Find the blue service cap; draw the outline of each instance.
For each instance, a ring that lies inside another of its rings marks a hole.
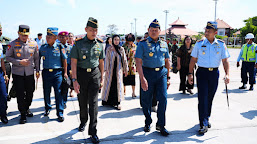
[[[58,33],[58,28],[54,27],[50,27],[48,28],[47,29],[47,35],[51,35],[49,36],[53,35],[56,35],[57,37]]]
[[[210,21],[208,22],[207,23],[206,29],[217,29],[217,22]]]
[[[154,19],[149,26],[150,27],[156,28],[160,28],[160,25],[157,19]]]

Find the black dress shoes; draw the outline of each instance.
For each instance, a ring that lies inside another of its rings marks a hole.
[[[164,136],[168,136],[169,134],[169,132],[164,128],[166,127],[162,127],[158,125],[156,125],[156,130],[159,131],[160,131],[161,135]]]
[[[7,124],[8,122],[8,120],[6,116],[1,116],[1,119],[2,123]]]
[[[211,128],[211,124],[212,123],[208,122],[208,128]]]
[[[44,116],[48,116],[50,112],[50,110],[45,110]]]
[[[91,138],[92,143],[96,144],[100,143],[100,141],[97,135],[93,135],[89,138]]]
[[[19,123],[21,124],[25,124],[27,122],[26,115],[23,115],[22,113]]]
[[[243,86],[239,87],[239,89],[246,89],[246,86],[245,85],[241,85]]]
[[[29,117],[33,117],[33,114],[30,110],[29,108],[26,113],[26,116]]]
[[[207,132],[208,130],[208,126],[201,126],[199,130],[198,131],[199,134],[203,134]]]
[[[83,132],[85,129],[85,123],[81,123],[79,126],[78,131]]]
[[[145,125],[144,130],[146,132],[150,132],[150,125]]]
[[[62,116],[58,116],[58,122],[63,122],[64,121],[64,117]]]

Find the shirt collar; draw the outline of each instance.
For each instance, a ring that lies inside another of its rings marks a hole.
[[[155,41],[153,41],[153,40],[149,35],[147,38],[150,43]],[[158,38],[157,42],[160,42],[161,40],[162,39]]]
[[[90,42],[96,42],[96,39],[92,40],[89,40],[87,36],[88,35],[85,35],[84,40]]]
[[[204,44],[211,44],[207,38],[204,39]],[[214,40],[212,44],[218,44],[218,39],[216,38],[214,38]]]

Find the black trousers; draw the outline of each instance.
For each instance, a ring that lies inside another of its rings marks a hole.
[[[183,91],[187,89],[193,89],[194,85],[194,71],[193,74],[193,84],[191,85],[189,84],[187,78],[189,70],[189,67],[181,67],[180,71],[179,69],[180,79],[180,86],[179,91]]]
[[[17,98],[18,108],[18,109],[23,116],[29,108],[32,102],[33,97],[33,93],[35,89],[35,82],[34,75],[26,76],[21,76],[13,74],[13,81],[15,88]]]
[[[254,70],[255,62],[242,62],[241,72],[241,76],[243,84],[247,84],[248,83],[248,79],[247,72],[249,75],[249,84],[253,85],[254,83],[255,85],[255,77],[254,73],[255,74]]]
[[[97,67],[93,69],[92,70],[91,72],[87,72],[87,70],[86,69],[78,68],[77,71],[77,76],[78,82],[80,86],[80,94],[78,94],[78,99],[80,110],[80,119],[81,123],[86,123],[88,120],[88,111],[89,113],[90,120],[88,134],[91,135],[96,135],[97,131],[96,127],[97,123],[98,105],[98,94],[100,86],[100,79],[101,75],[100,71],[98,67]]]

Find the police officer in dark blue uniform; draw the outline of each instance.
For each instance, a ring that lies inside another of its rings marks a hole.
[[[141,102],[144,114],[146,118],[145,123],[144,131],[149,133],[150,129],[150,124],[152,123],[151,114],[151,109],[153,96],[153,92],[156,91],[156,98],[158,102],[158,107],[157,114],[158,120],[156,124],[156,130],[160,131],[161,135],[166,136],[170,134],[165,128],[165,116],[167,101],[167,89],[170,85],[169,78],[170,80],[169,73],[170,66],[169,59],[169,53],[167,43],[159,38],[160,30],[160,26],[159,22],[155,19],[150,25],[148,29],[149,35],[146,39],[142,40],[138,45],[135,56],[137,69],[140,77],[141,87]]]
[[[192,57],[190,62],[189,69],[188,78],[189,84],[193,84],[193,70],[195,66],[195,63],[197,63],[198,67],[196,74],[197,81],[198,95],[198,105],[199,119],[200,125],[199,134],[205,134],[211,126],[209,119],[211,114],[212,102],[218,86],[219,72],[218,68],[222,60],[224,68],[226,74],[224,79],[226,84],[230,83],[229,82],[229,64],[228,59],[230,56],[228,52],[227,48],[224,42],[220,40],[215,38],[215,36],[217,33],[217,22],[208,22],[205,31],[205,38],[197,42],[191,54]]]
[[[66,53],[67,57],[67,73],[70,79],[71,79],[71,67],[70,62],[71,64],[70,54],[72,47],[72,46],[67,43],[69,33],[67,31],[63,31],[58,34],[58,39],[63,48],[65,48]],[[68,95],[68,91],[69,87],[62,87],[62,94],[64,98],[64,108],[65,110],[66,106]]]
[[[58,28],[52,27],[49,28],[47,28],[46,44],[42,45],[39,51],[40,56],[43,60],[43,69],[42,73],[43,83],[43,87],[45,106],[45,116],[48,116],[52,107],[50,98],[51,88],[53,86],[55,94],[56,106],[57,114],[59,123],[64,121],[63,113],[64,107],[63,97],[61,94],[61,86],[63,77],[62,76],[62,72],[64,72],[63,76],[67,79],[68,78],[67,73],[67,58],[65,50],[60,44],[56,43],[57,36],[58,32]]]

